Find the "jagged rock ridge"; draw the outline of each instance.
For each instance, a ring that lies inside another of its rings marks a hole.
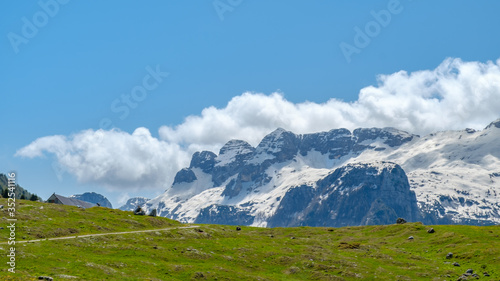
[[[326,225],[332,226],[393,223],[394,217],[405,217],[408,221],[421,220],[427,223],[450,223],[491,224],[500,222],[500,196],[497,192],[500,186],[500,159],[500,118],[481,131],[471,130],[441,132],[422,137],[392,128],[363,128],[352,131],[345,129],[336,129],[326,132],[298,135],[280,128],[269,134],[255,147],[242,140],[231,140],[221,148],[218,155],[208,151],[197,152],[193,156],[189,167],[183,169],[176,175],[173,185],[163,194],[147,202],[146,208],[158,208],[160,215],[186,222],[234,224],[261,226]]]

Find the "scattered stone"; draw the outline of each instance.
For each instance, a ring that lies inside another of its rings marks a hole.
[[[478,279],[479,277],[479,275],[478,275],[475,273],[470,276],[474,277]]]
[[[42,205],[40,208],[40,210],[43,210],[44,209]]]
[[[241,230],[241,227],[236,227],[236,230],[239,231]]]
[[[154,248],[152,249],[158,249],[158,246],[156,245],[152,247]]]
[[[446,259],[450,259],[453,258],[453,253],[449,252],[446,256]]]
[[[483,272],[483,274],[485,277],[489,277],[490,276],[487,272]]]
[[[145,211],[140,207],[142,206],[136,206],[138,207],[134,210],[133,214],[134,212],[134,215],[145,215]]]
[[[397,224],[403,224],[407,222],[406,220],[402,218],[398,218],[396,221]]]
[[[466,273],[472,274],[473,273],[473,269],[467,269]]]
[[[430,229],[426,231],[429,233],[433,233],[436,231],[432,228],[431,227]]]
[[[201,233],[205,232],[201,229],[197,229],[197,232]]]
[[[0,227],[0,230],[3,230],[4,228],[5,227]]]
[[[201,272],[197,272],[194,274],[194,278],[204,278],[205,277],[203,273]]]
[[[459,263],[455,262],[454,261],[453,265],[459,267],[461,265]]]
[[[3,209],[5,207],[2,205],[0,205],[0,209]]]
[[[53,278],[48,276],[40,276],[39,275],[38,280],[44,280],[53,281]]]
[[[291,239],[297,239],[295,237],[291,237]]]
[[[413,240],[415,238],[413,236],[409,236],[408,239],[409,240]]]
[[[157,211],[158,210],[155,209],[151,210],[150,214],[148,216],[156,217],[157,215]]]
[[[61,274],[62,275],[58,275],[57,277],[67,279],[76,279],[79,277],[69,275]]]

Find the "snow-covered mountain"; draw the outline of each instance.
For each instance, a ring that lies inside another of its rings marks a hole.
[[[280,128],[266,136],[256,148],[241,140],[231,140],[221,148],[218,155],[208,151],[198,152],[193,155],[190,165],[177,173],[173,185],[163,194],[145,203],[147,208],[157,208],[160,215],[186,222],[232,224],[260,226],[326,225],[331,226],[393,223],[396,217],[403,217],[411,221],[419,220],[430,223],[500,224],[500,118],[481,131],[469,130],[440,132],[422,137],[392,128],[369,128],[357,129],[352,132],[346,129],[337,129],[326,132],[298,135]]]
[[[144,206],[150,199],[143,197],[135,197],[128,199],[126,203],[120,207],[119,208],[120,210],[127,211],[132,211],[136,209],[138,205],[139,206]]]

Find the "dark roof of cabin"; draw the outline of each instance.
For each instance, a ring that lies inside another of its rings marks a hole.
[[[54,196],[64,205],[77,206],[83,207],[85,208],[89,208],[97,206],[97,205],[92,203],[76,199],[75,198],[65,197],[54,193],[51,197]]]

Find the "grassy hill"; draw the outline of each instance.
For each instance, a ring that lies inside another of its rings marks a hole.
[[[17,265],[15,274],[8,273],[6,264],[7,244],[0,244],[1,267],[0,280],[34,280],[39,276],[50,276],[58,280],[291,280],[456,280],[470,268],[480,276],[480,280],[500,280],[500,226],[477,227],[473,226],[433,226],[435,233],[426,232],[431,227],[416,223],[397,225],[336,228],[314,228],[308,227],[267,229],[263,228],[244,227],[238,232],[234,226],[202,225],[192,228],[182,228],[180,223],[164,218],[155,218],[144,216],[135,216],[130,212],[100,208],[80,209],[73,207],[22,200],[17,207],[18,228],[16,234],[18,241],[43,238],[123,231],[170,228],[169,229],[141,233],[85,237],[63,240],[54,240],[17,244]],[[0,226],[7,226],[5,209],[0,212]],[[7,241],[8,230],[4,228],[0,232],[0,243]],[[454,254],[450,260],[445,257],[450,252]],[[7,200],[1,199],[0,205],[5,205]],[[482,272],[487,272],[491,277],[484,277]]]
[[[25,189],[17,184],[16,183],[15,193],[15,197],[19,200],[22,196],[26,199],[31,199],[34,194],[33,194],[29,192]],[[8,189],[8,179],[6,175],[2,173],[0,173],[0,198],[3,195],[5,190]],[[38,196],[34,195],[39,199]]]

